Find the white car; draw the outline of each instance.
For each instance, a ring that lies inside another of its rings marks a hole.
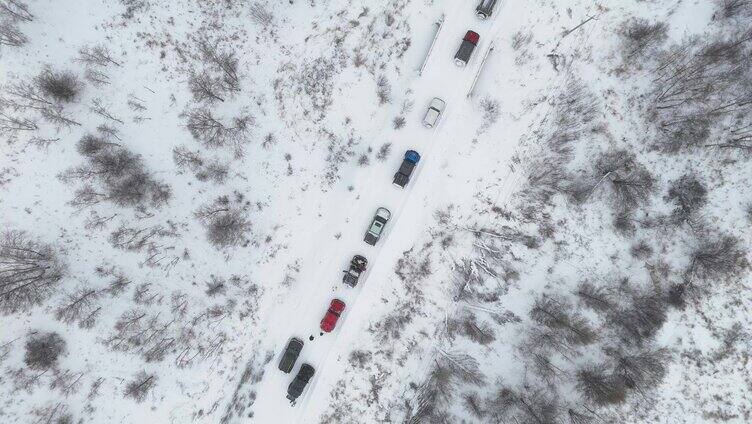
[[[364,240],[367,243],[373,246],[376,244],[380,237],[386,224],[391,217],[391,214],[389,210],[383,207],[379,207],[376,212],[376,213],[368,230],[365,235]]]
[[[423,125],[427,128],[433,128],[437,123],[445,107],[445,102],[439,98],[433,98],[429,105],[428,109],[423,119]]]

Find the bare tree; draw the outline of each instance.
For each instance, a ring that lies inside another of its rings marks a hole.
[[[96,66],[105,67],[111,65],[119,67],[122,65],[113,58],[112,52],[105,46],[101,44],[98,44],[93,46],[85,46],[79,49],[79,58],[77,60],[89,66]]]
[[[0,14],[4,15],[10,18],[10,20],[15,21],[31,22],[34,18],[34,15],[30,12],[27,4],[19,0],[2,0],[0,3]]]
[[[606,371],[602,365],[587,365],[579,370],[576,375],[577,387],[584,397],[595,404],[600,405],[618,404],[624,402],[627,394],[625,385],[622,379],[615,376]]]
[[[154,179],[145,169],[141,157],[124,148],[120,144],[111,142],[103,135],[86,134],[77,144],[78,152],[85,156],[87,163],[81,166],[72,168],[62,173],[59,177],[63,182],[76,181],[84,181],[84,186],[78,190],[72,204],[79,206],[86,206],[98,203],[103,200],[108,200],[120,206],[134,207],[148,205],[159,208],[171,198],[171,190],[169,186]],[[94,187],[91,183],[97,183],[98,187]]]
[[[718,10],[721,16],[726,19],[740,17],[747,17],[752,16],[752,4],[747,0],[716,0]]]
[[[203,60],[215,69],[220,72],[222,85],[225,91],[236,92],[240,92],[240,79],[238,71],[238,60],[234,52],[222,51],[217,44],[205,39],[197,42],[198,50]]]
[[[608,312],[607,318],[621,336],[624,342],[639,345],[652,338],[663,325],[667,318],[666,296],[659,289],[648,289],[635,291],[622,295],[627,298],[627,306]]]
[[[81,286],[76,289],[66,294],[56,310],[56,318],[67,324],[77,323],[82,328],[92,328],[102,310],[102,307],[98,301],[103,291],[96,290],[88,286]]]
[[[76,393],[80,387],[82,378],[84,377],[86,373],[82,371],[76,372],[68,370],[54,370],[52,379],[50,383],[50,389],[57,390],[66,397]]]
[[[667,39],[668,25],[664,22],[658,22],[652,23],[645,19],[639,18],[634,18],[624,23],[620,31],[623,40],[623,44],[622,48],[625,61],[631,61],[637,59],[655,49]]]
[[[677,206],[673,213],[674,219],[680,223],[691,221],[699,209],[703,207],[707,202],[707,190],[704,183],[699,180],[694,174],[686,174],[678,179],[670,182],[668,194],[665,196],[665,200],[675,203]]]
[[[622,149],[601,154],[597,160],[594,167],[595,172],[593,178],[595,182],[589,190],[577,192],[587,194],[583,199],[575,195],[575,200],[583,201],[588,199],[591,195],[603,182],[607,182],[617,211],[631,210],[647,201],[654,188],[654,179],[645,167],[636,162],[635,155]]]
[[[6,312],[14,312],[40,304],[56,291],[59,283],[65,275],[66,267],[50,245],[44,244],[31,239],[22,231],[7,231],[1,235],[0,244],[0,311]]]
[[[490,415],[498,422],[546,424],[554,424],[559,423],[560,407],[557,393],[549,390],[532,386],[524,387],[517,391],[502,385],[486,402]]]
[[[616,306],[613,299],[613,293],[610,288],[601,286],[596,286],[592,283],[588,281],[583,281],[576,288],[575,293],[582,304],[594,310],[601,312],[606,312],[613,309]]]
[[[18,47],[22,46],[28,42],[28,37],[21,32],[13,21],[9,20],[0,20],[0,45],[12,46],[13,47]]]
[[[609,352],[616,362],[614,368],[615,374],[621,379],[627,388],[638,391],[644,394],[649,390],[656,388],[663,379],[666,373],[667,364],[670,357],[667,349],[647,349],[639,350],[633,353],[627,353],[620,349],[616,349]]]
[[[251,230],[251,223],[248,217],[248,209],[249,203],[243,199],[242,195],[236,194],[232,200],[229,196],[220,196],[213,202],[199,208],[194,214],[197,219],[206,227],[208,241],[219,248],[240,245],[248,243],[247,235]]]
[[[590,326],[587,320],[571,307],[571,305],[564,298],[545,295],[543,295],[537,298],[530,312],[530,316],[532,320],[555,331],[560,331],[567,342],[577,345],[585,345],[593,342],[596,338],[595,332]]]
[[[126,385],[124,393],[126,397],[129,397],[140,403],[144,400],[149,393],[153,390],[157,382],[157,378],[156,374],[148,373],[145,371],[141,371]]]
[[[203,145],[208,148],[218,148],[228,146],[233,147],[240,151],[241,146],[247,142],[251,128],[254,124],[254,120],[252,116],[242,114],[232,119],[230,123],[223,122],[220,118],[215,117],[212,112],[205,108],[198,108],[189,112],[186,126],[193,137]]]
[[[66,350],[66,342],[60,335],[54,332],[41,333],[35,332],[29,336],[25,346],[25,353],[24,362],[30,369],[37,370],[45,370],[50,368],[56,366],[59,357],[65,354]]]
[[[58,102],[67,103],[73,102],[79,95],[82,89],[82,84],[76,75],[69,71],[54,71],[46,67],[35,79],[35,83],[43,95]]]
[[[224,89],[223,82],[219,79],[212,76],[207,72],[191,72],[188,79],[189,90],[190,90],[195,101],[199,102],[206,101],[210,103],[217,101],[224,102],[225,100],[221,95]]]
[[[264,28],[269,28],[272,24],[274,20],[273,14],[266,9],[263,4],[258,2],[254,2],[250,7],[250,15],[253,22],[260,25]]]
[[[724,235],[716,239],[701,240],[698,245],[691,254],[691,261],[686,272],[690,279],[693,275],[704,279],[709,278],[719,278],[733,276],[737,275],[747,268],[748,264],[745,251],[741,245],[739,239],[733,236]]]
[[[57,402],[40,408],[36,408],[32,410],[32,415],[36,417],[34,424],[73,424],[73,416],[68,411],[68,406],[61,402]]]

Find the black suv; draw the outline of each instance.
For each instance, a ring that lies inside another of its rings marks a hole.
[[[296,361],[299,356],[304,344],[302,340],[293,337],[288,343],[279,363],[278,368],[285,373],[289,373],[292,369]]]
[[[294,404],[297,399],[302,393],[310,380],[313,376],[315,371],[311,365],[304,363],[301,367],[298,373],[288,387],[288,391],[287,398],[289,400]]]
[[[367,266],[367,262],[366,258],[361,255],[355,255],[352,259],[350,263],[349,269],[344,271],[343,282],[351,287],[355,287],[358,283],[361,274],[365,271]]]

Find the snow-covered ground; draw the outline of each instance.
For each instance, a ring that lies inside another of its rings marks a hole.
[[[498,1],[492,18],[482,21],[474,15],[474,2],[421,0],[253,1],[134,0],[74,2],[0,0],[0,315],[0,422],[245,423],[750,422],[749,238],[752,215],[749,156],[750,43],[738,34],[748,33],[752,7],[743,1]],[[407,148],[417,150],[422,158],[405,190],[390,184]],[[285,399],[287,387],[303,362],[317,371],[295,406]],[[362,241],[377,207],[387,207],[393,214],[376,247]],[[451,59],[468,28],[481,36],[468,66],[458,68]],[[291,336],[306,342],[292,373],[284,375],[276,366]],[[368,258],[368,269],[354,289],[341,283],[342,273],[355,253]],[[322,335],[318,324],[334,297],[348,305],[332,333]],[[420,124],[433,96],[446,100],[447,107],[435,129]],[[418,74],[440,20],[442,25],[422,74]],[[690,68],[700,89],[676,76]]]

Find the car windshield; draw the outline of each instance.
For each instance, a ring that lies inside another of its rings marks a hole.
[[[371,232],[378,235],[381,231],[384,225],[377,221],[374,221],[370,229],[370,233]]]

